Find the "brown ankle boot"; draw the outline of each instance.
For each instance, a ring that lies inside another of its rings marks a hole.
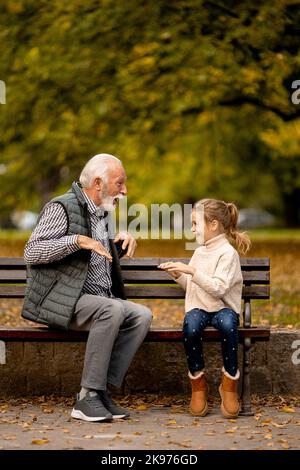
[[[222,381],[219,387],[219,392],[222,400],[221,405],[221,412],[225,418],[237,418],[240,408],[238,397],[238,380],[240,375],[239,370],[234,378],[227,373],[223,367],[222,369]]]
[[[195,377],[189,372],[188,376],[189,376],[192,388],[192,395],[189,408],[191,414],[197,416],[205,416],[208,411],[208,405],[207,400],[208,388],[204,372],[199,372]]]

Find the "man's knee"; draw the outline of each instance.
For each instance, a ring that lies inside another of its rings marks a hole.
[[[147,307],[139,304],[137,309],[136,312],[136,317],[137,317],[139,322],[144,324],[146,325],[150,325],[153,317],[151,310]]]
[[[100,320],[100,321],[105,319],[110,321],[112,325],[114,324],[118,324],[120,325],[124,320],[124,309],[121,303],[116,300],[112,299],[106,299],[105,302],[105,306],[104,310],[102,305],[99,309],[97,313],[96,318]]]

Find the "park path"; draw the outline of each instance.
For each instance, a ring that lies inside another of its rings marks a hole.
[[[138,397],[130,396],[128,400],[132,403],[131,418],[126,420],[118,420],[107,423],[87,423],[70,418],[71,399],[62,399],[57,402],[53,398],[50,402],[47,398],[2,400],[0,406],[0,449],[7,450],[30,449],[47,450],[58,449],[129,450],[144,449],[191,450],[230,449],[234,450],[249,449],[281,449],[300,449],[300,407],[287,405],[277,406],[254,406],[255,415],[251,417],[241,417],[235,420],[222,419],[218,402],[210,404],[210,413],[204,418],[195,418],[186,411],[186,400],[170,400],[171,405],[165,405],[167,398],[161,403],[145,403]]]

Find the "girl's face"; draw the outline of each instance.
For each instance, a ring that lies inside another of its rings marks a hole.
[[[194,234],[195,232],[197,242],[201,245],[210,239],[220,234],[220,225],[218,221],[214,220],[207,222],[204,217],[204,212],[194,209],[193,208],[191,216],[192,227],[191,229]]]

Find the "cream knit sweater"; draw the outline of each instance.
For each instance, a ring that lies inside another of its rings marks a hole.
[[[221,234],[203,243],[205,244],[196,249],[189,263],[189,264],[197,269],[194,275],[183,274],[175,280],[186,291],[185,304],[185,311],[187,312],[194,308],[204,309],[209,312],[216,312],[225,307],[233,309],[236,313],[240,314],[241,310],[241,300],[243,280],[242,275],[239,256],[237,252],[227,239],[225,234]]]

